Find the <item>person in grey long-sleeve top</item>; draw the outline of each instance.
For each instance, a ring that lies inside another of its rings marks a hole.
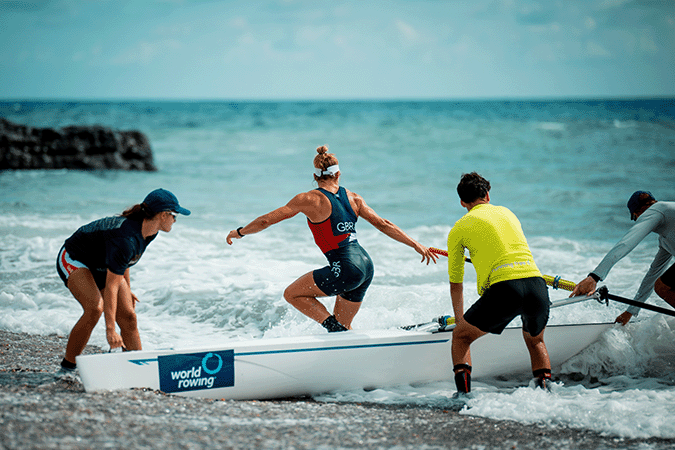
[[[583,280],[574,289],[571,296],[586,294],[592,294],[596,290],[597,282],[604,279],[615,264],[634,249],[651,231],[659,235],[659,246],[658,251],[648,271],[642,281],[634,298],[635,301],[645,302],[653,290],[670,305],[675,308],[675,265],[668,266],[675,253],[675,202],[657,202],[650,192],[644,191],[636,191],[630,198],[627,204],[631,217],[636,223],[626,234],[606,255],[597,267]],[[638,315],[640,308],[631,305],[627,310],[616,318],[616,322],[626,325],[633,315]]]

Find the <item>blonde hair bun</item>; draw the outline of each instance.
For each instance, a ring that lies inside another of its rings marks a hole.
[[[314,158],[313,162],[315,169],[319,169],[318,176],[315,170],[314,176],[315,180],[325,180],[329,178],[333,177],[333,174],[323,174],[321,173],[331,166],[338,165],[338,161],[334,154],[328,152],[328,145],[324,145],[317,148],[317,154]]]

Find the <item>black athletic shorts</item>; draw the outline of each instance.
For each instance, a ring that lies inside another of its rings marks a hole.
[[[549,318],[550,302],[547,288],[544,279],[540,277],[531,277],[531,278],[503,281],[490,286],[484,293],[469,309],[464,315],[464,319],[470,324],[487,333],[501,334],[505,327],[517,316],[521,316],[523,324],[523,330],[527,332],[532,336],[537,336],[543,331]]]
[[[662,282],[672,289],[675,289],[675,264],[673,264],[668,270],[662,274],[660,278]]]
[[[92,275],[99,290],[103,290],[106,284],[107,276],[107,269],[99,270],[92,270],[83,263],[72,259],[65,249],[65,247],[62,247],[57,257],[56,266],[57,272],[66,287],[68,287],[68,278],[77,268],[85,268],[89,270]]]
[[[367,252],[358,243],[354,242],[346,246],[330,251],[325,254],[328,260],[329,265],[313,272],[314,283],[328,296],[339,295],[348,301],[357,302],[362,301],[374,275],[373,263]]]

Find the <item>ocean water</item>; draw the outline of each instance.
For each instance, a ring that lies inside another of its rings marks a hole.
[[[138,297],[139,326],[144,348],[194,347],[229,339],[263,338],[323,333],[322,328],[287,305],[282,296],[285,287],[301,275],[326,264],[303,219],[299,216],[227,246],[226,233],[285,203],[297,193],[314,188],[312,160],[317,147],[326,143],[339,159],[343,185],[362,195],[371,207],[425,245],[443,247],[452,224],[464,214],[454,189],[462,173],[476,171],[492,181],[491,202],[508,207],[519,217],[541,272],[579,282],[632,225],[625,204],[632,191],[645,188],[662,200],[675,200],[675,99],[411,102],[0,102],[0,117],[36,127],[99,124],[120,129],[137,129],[149,135],[158,172],[0,171],[0,327],[9,331],[67,335],[81,311],[56,274],[53,261],[64,240],[78,227],[100,217],[117,214],[159,186],[173,191],[193,215],[179,218],[171,233],[161,233],[132,271],[132,289]],[[475,397],[467,414],[559,427],[585,428],[621,438],[650,437],[675,438],[675,318],[644,311],[626,327],[615,326],[583,352],[553,370],[558,379],[550,395],[528,388],[529,376],[474,381]],[[388,328],[422,322],[452,311],[444,259],[436,265],[422,265],[416,252],[378,232],[364,220],[357,224],[359,240],[375,261],[375,277],[353,328]],[[453,381],[428,385],[339,393],[318,397],[325,401],[351,401],[442,406],[455,391]],[[612,270],[605,283],[614,294],[632,298],[657,249],[656,236],[650,236]],[[625,309],[621,304],[589,301],[552,310],[551,323],[610,322]],[[465,283],[467,307],[477,298],[474,271],[467,269]],[[89,342],[107,347],[102,319]],[[568,296],[564,291],[550,290],[552,301]],[[651,303],[668,306],[653,295]],[[63,355],[54,355],[54,366]]]

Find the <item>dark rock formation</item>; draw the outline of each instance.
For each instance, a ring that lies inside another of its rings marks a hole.
[[[118,131],[100,126],[70,126],[59,129],[32,127],[13,123],[0,117],[0,170],[41,169],[122,170],[156,171],[148,138],[140,131]]]

